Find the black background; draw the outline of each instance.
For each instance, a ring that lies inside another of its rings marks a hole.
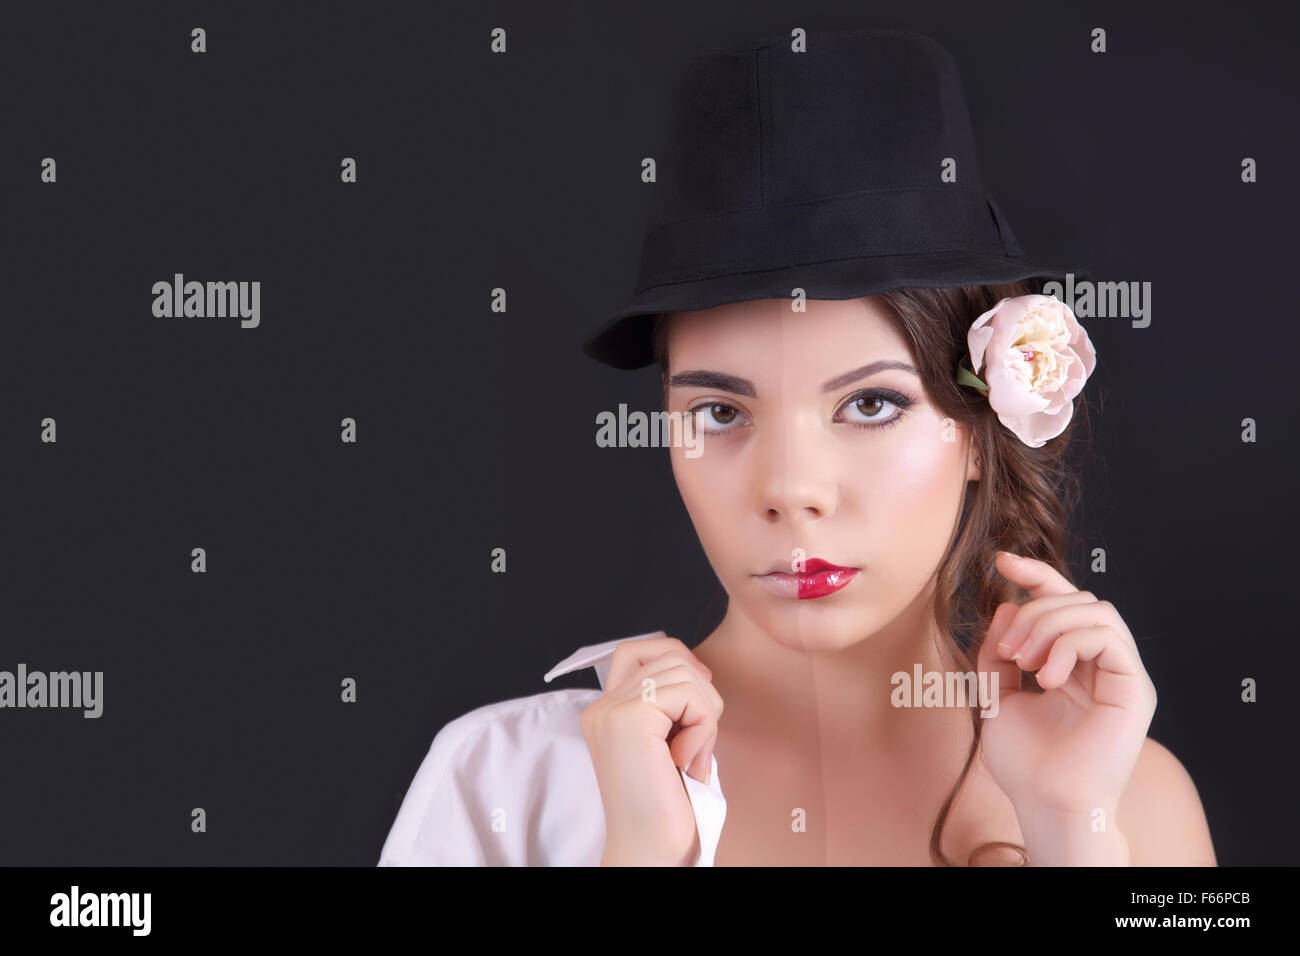
[[[1085,319],[1099,355],[1083,540],[1107,551],[1109,573],[1075,578],[1124,613],[1160,696],[1150,735],[1172,749],[1197,781],[1221,864],[1296,864],[1294,737],[1296,464],[1297,67],[1286,6],[1157,4],[747,3],[52,3],[6,8],[0,35],[0,212],[5,300],[0,368],[3,523],[0,669],[104,671],[104,716],[88,721],[77,710],[0,711],[0,864],[373,864],[432,735],[449,719],[481,704],[563,686],[597,686],[591,670],[543,684],[542,674],[578,646],[662,628],[694,645],[717,617],[719,588],[677,496],[664,450],[596,448],[596,412],[657,402],[655,371],[615,372],[579,355],[576,344],[632,291],[647,200],[639,161],[657,150],[679,64],[694,51],[748,35],[878,25],[928,32],[951,49],[965,81],[985,178],[1023,246],[1046,260],[1087,264],[1097,280],[1152,282],[1152,325]],[[262,326],[243,330],[236,319],[155,319],[151,285],[178,272],[198,281],[262,281]],[[339,442],[341,418],[358,420],[358,444]],[[1240,703],[1242,678],[1259,680],[1259,703]],[[207,549],[208,573],[190,573],[190,548]],[[1089,52],[1092,27],[1107,29],[1108,53]],[[490,573],[492,548],[508,549],[508,573]],[[508,30],[508,54],[488,51],[495,26]],[[340,161],[356,158],[359,183],[340,183]],[[44,417],[58,419],[58,444],[39,441]],[[190,53],[192,27],[206,28],[208,53]],[[208,833],[190,832],[191,808],[207,809]],[[58,184],[39,181],[44,157],[58,160]],[[358,703],[339,702],[344,677],[358,680]],[[1258,160],[1259,182],[1240,182],[1244,156]],[[1258,420],[1258,442],[1240,442],[1242,418]],[[488,309],[496,286],[507,288],[509,312]]]

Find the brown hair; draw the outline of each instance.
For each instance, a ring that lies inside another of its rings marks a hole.
[[[1080,503],[1080,489],[1075,470],[1065,460],[1076,431],[1087,428],[1088,407],[1082,394],[1074,399],[1075,413],[1063,433],[1038,448],[1028,447],[1001,423],[981,392],[956,382],[958,363],[967,352],[966,334],[973,321],[1003,298],[1040,292],[1044,279],[1027,279],[1005,284],[937,289],[897,289],[875,295],[910,346],[932,407],[969,431],[982,479],[967,484],[962,512],[947,553],[937,569],[934,619],[939,632],[951,638],[940,650],[956,670],[975,671],[980,643],[1000,602],[1023,601],[1024,592],[1001,576],[994,567],[995,551],[1004,550],[1046,562],[1072,581],[1067,564],[1070,520]],[[929,850],[936,865],[955,866],[941,851],[942,830],[978,751],[982,725],[977,701],[970,708],[973,736],[964,767],[939,812],[932,829]],[[666,314],[654,319],[654,355],[661,368],[666,406],[668,367]],[[998,847],[1016,850],[1027,865],[1027,851],[1016,843],[984,843],[970,853],[966,866],[982,851]],[[1025,673],[1023,686],[1034,689],[1032,675]]]

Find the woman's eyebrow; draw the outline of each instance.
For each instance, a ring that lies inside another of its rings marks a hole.
[[[877,372],[886,370],[895,369],[910,372],[919,378],[920,374],[915,367],[906,362],[895,360],[879,360],[839,375],[823,384],[823,391],[830,392],[850,384]]]
[[[756,397],[756,389],[752,382],[746,379],[720,372],[708,370],[692,370],[671,375],[668,386],[690,386],[710,388],[750,397]],[[840,375],[824,383],[823,391],[830,392],[880,371],[895,369],[909,372],[920,377],[917,369],[909,363],[896,360],[879,360]]]
[[[667,383],[671,386],[694,386],[710,388],[750,397],[756,397],[756,391],[753,383],[748,380],[716,371],[694,370],[673,374]]]

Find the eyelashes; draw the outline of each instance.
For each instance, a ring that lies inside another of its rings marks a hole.
[[[836,409],[835,422],[857,428],[879,429],[896,426],[917,400],[900,392],[883,388],[869,388],[853,393]],[[737,433],[749,423],[744,412],[732,405],[723,402],[705,401],[689,408],[686,414],[694,417],[697,430],[701,434],[724,435]],[[891,407],[895,410],[894,414],[885,416]],[[847,412],[848,418],[841,417]]]
[[[915,400],[901,393],[892,390],[876,388],[863,390],[852,395],[837,409],[837,413],[846,408],[866,415],[865,409],[857,407],[864,403],[869,407],[873,405],[892,406],[897,409],[897,413],[887,418],[868,418],[845,422],[858,427],[877,428],[892,427],[900,422],[907,409],[915,405]]]

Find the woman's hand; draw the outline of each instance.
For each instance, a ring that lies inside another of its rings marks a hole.
[[[703,782],[711,770],[718,722],[723,710],[722,699],[711,683],[711,672],[682,642],[668,636],[625,642],[615,647],[603,694],[582,712],[581,725],[593,762],[605,814],[606,832],[602,865],[688,865],[700,849],[693,808],[677,767],[688,767],[687,773]]]
[[[1022,605],[1000,604],[980,649],[978,670],[998,673],[999,701],[996,716],[986,718],[982,730],[982,751],[991,774],[1015,806],[1032,863],[1127,862],[1127,843],[1114,825],[1118,805],[1140,755],[1156,705],[1156,691],[1143,666],[1130,631],[1113,605],[1076,588],[1045,562],[1000,552],[996,560],[998,572],[1027,591],[1031,599]],[[1021,671],[1035,671],[1042,694],[1020,691]]]

